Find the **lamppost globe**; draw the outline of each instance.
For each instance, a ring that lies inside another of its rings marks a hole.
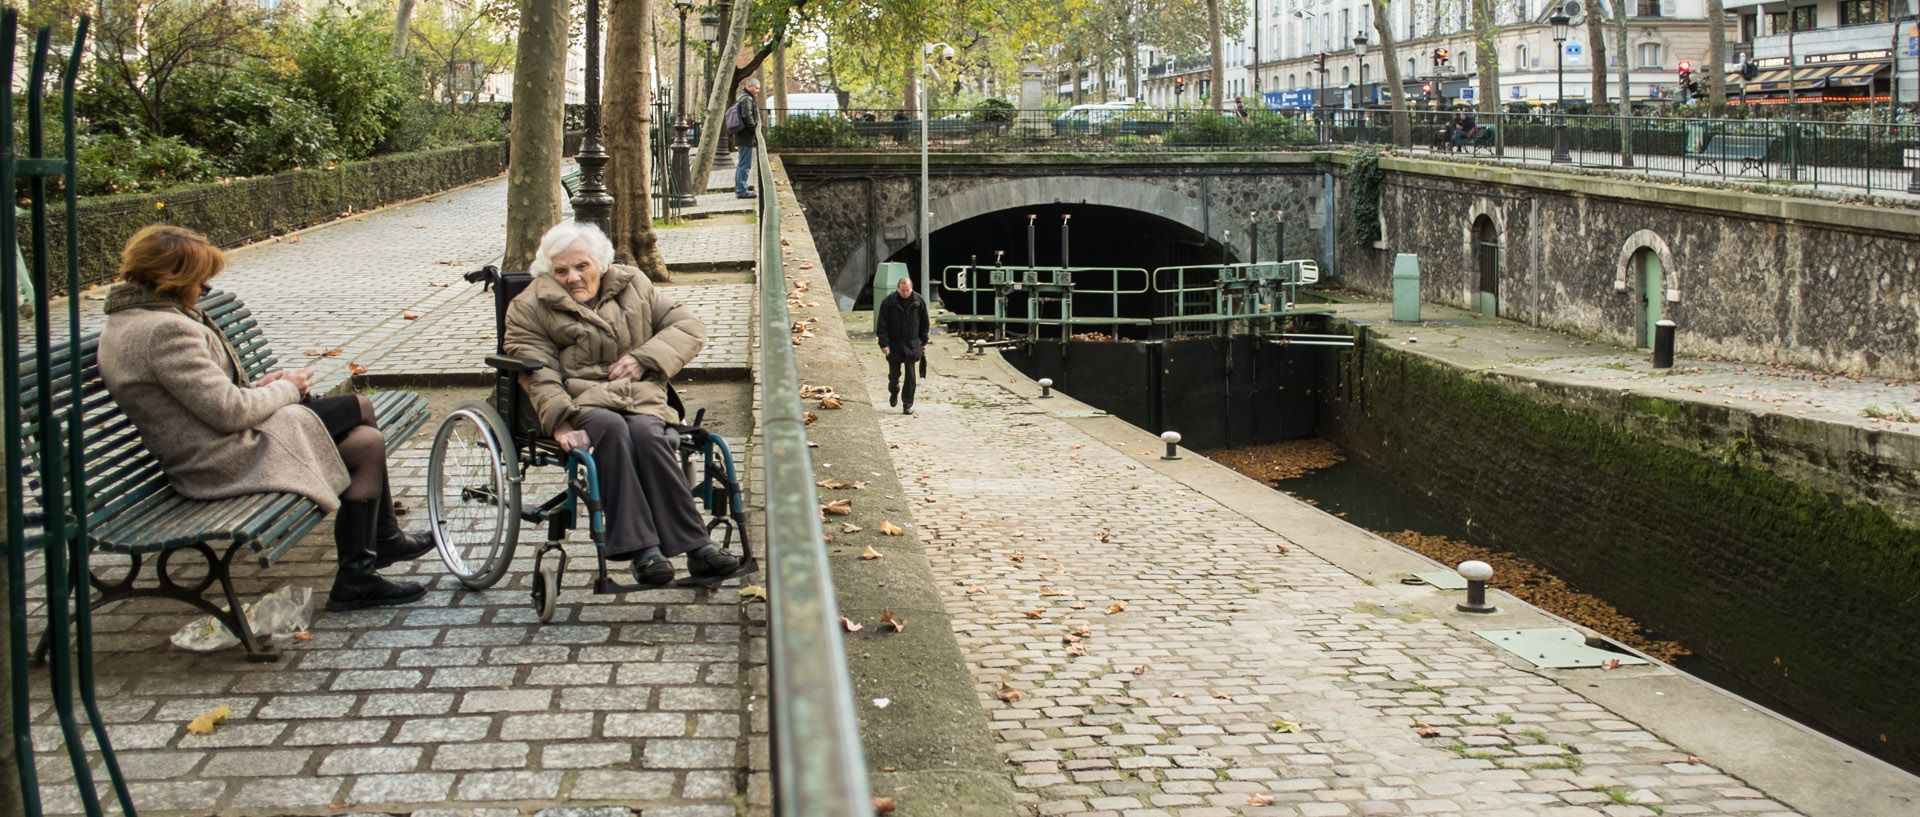
[[[715,42],[718,36],[721,19],[717,14],[710,10],[699,18],[701,29],[700,37],[702,41],[710,44]]]

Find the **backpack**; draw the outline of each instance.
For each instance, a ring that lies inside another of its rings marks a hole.
[[[739,109],[739,102],[737,101],[729,107],[724,116],[723,126],[728,133],[735,134],[741,132],[744,128]]]

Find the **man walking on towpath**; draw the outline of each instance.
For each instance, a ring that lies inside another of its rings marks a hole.
[[[757,127],[759,123],[759,115],[757,97],[761,84],[757,78],[749,77],[743,83],[735,105],[738,127],[732,132],[738,150],[734,185],[737,198],[751,198],[755,196],[749,184],[749,180],[757,141]]]
[[[917,381],[914,363],[922,359],[929,335],[929,314],[926,300],[914,292],[911,276],[903,276],[898,281],[894,294],[883,299],[876,317],[876,332],[878,343],[888,363],[889,406],[902,405],[903,414],[911,415]],[[904,368],[904,385],[901,381]]]

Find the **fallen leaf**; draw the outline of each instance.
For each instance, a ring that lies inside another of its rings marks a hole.
[[[1083,625],[1074,631],[1074,635],[1081,637],[1090,637],[1092,633],[1090,626],[1087,625]]]
[[[1073,634],[1063,634],[1061,637],[1063,643],[1073,644],[1074,643],[1078,643],[1081,639],[1077,636]]]
[[[886,536],[901,536],[905,533],[903,529],[894,525],[888,520],[884,520],[878,531]]]
[[[348,367],[350,374],[356,376],[365,374],[369,369],[355,362],[349,362]]]
[[[1021,552],[1015,552],[1010,556],[1011,560],[1017,563],[1025,561],[1025,555]]]
[[[1211,694],[1213,698],[1227,700],[1231,700],[1231,696],[1228,694],[1218,690],[1213,690]]]
[[[816,481],[816,486],[833,490],[846,489],[854,486],[852,483],[848,483],[837,479],[830,478]]]
[[[869,543],[859,557],[861,560],[872,560],[884,558],[884,555],[876,551]]]
[[[1003,682],[1000,688],[1000,699],[1005,702],[1011,703],[1020,700],[1023,696],[1022,692],[1010,686],[1010,684]]]
[[[1029,619],[1041,619],[1044,613],[1044,608],[1036,608],[1026,612],[1026,617]]]
[[[893,798],[889,797],[873,797],[874,810],[876,815],[883,815],[892,813],[895,809],[895,803]]]
[[[924,497],[924,502],[931,504],[937,501],[935,497],[931,496]]]
[[[756,600],[764,602],[767,600],[767,592],[764,586],[758,585],[750,585],[743,587],[740,591],[741,603],[745,604]]]
[[[1301,724],[1295,722],[1284,720],[1275,720],[1272,725],[1276,731],[1294,733],[1299,733],[1301,730]]]
[[[1172,693],[1170,697],[1183,699],[1187,696],[1185,692],[1177,691]]]
[[[1084,656],[1088,654],[1084,644],[1078,643],[1073,643],[1068,646],[1067,651],[1069,655]]]
[[[838,499],[827,503],[821,506],[822,511],[827,514],[836,515],[847,515],[851,514],[851,504],[850,500],[844,499]]]
[[[410,311],[403,311],[402,316],[404,320],[417,320],[420,316],[417,314]]]
[[[970,586],[965,591],[966,595],[980,594],[985,592],[984,588],[977,586]]]
[[[340,355],[343,350],[343,346],[330,349],[309,349],[304,352],[310,356],[323,357],[335,357]]]
[[[1264,795],[1254,794],[1249,797],[1248,804],[1255,806],[1264,806],[1271,805],[1274,801],[1273,797]]]
[[[1079,610],[1084,609],[1088,606],[1085,602],[1076,601],[1070,605],[1070,609]]]
[[[861,632],[863,626],[853,621],[849,617],[842,615],[840,620],[846,632],[853,633]]]
[[[428,285],[433,287],[442,288],[448,287],[452,284],[450,282],[430,281],[429,280]]]
[[[1138,666],[1129,671],[1132,675],[1140,675],[1144,673],[1145,669],[1144,665]]]
[[[809,411],[804,413],[803,417],[804,425],[809,426],[813,426],[818,422],[819,418],[817,414]]]
[[[190,733],[204,735],[214,734],[217,725],[225,721],[232,713],[232,709],[228,706],[222,705],[211,710],[190,721],[187,728]]]
[[[1115,601],[1106,611],[1108,615],[1116,614],[1127,609],[1127,605],[1125,601]]]
[[[1620,659],[1609,659],[1602,664],[1602,670],[1610,670],[1620,667]]]
[[[896,633],[904,630],[904,619],[895,616],[888,610],[883,609],[881,616],[881,621],[886,624],[890,625]]]
[[[820,405],[822,409],[840,409],[843,405],[843,401],[837,395],[829,395],[821,400]]]
[[[1055,596],[1074,597],[1077,595],[1077,591],[1072,588],[1048,587],[1043,587],[1040,592],[1041,597]]]
[[[844,523],[842,529],[842,533],[848,534],[860,532],[864,529],[857,525],[850,523]]]
[[[1101,531],[1096,534],[1099,541],[1103,543],[1109,542],[1110,538],[1110,533],[1106,531]]]
[[[313,637],[311,633],[303,630],[303,631],[294,632],[293,637],[296,641],[311,641]]]
[[[301,242],[301,236],[296,234],[288,237],[289,243],[297,244]]]

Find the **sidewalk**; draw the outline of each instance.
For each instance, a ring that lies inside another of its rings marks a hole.
[[[429,583],[427,599],[409,606],[335,614],[320,609],[334,566],[330,524],[325,523],[270,570],[236,565],[238,589],[246,600],[288,583],[315,588],[310,640],[275,639],[283,655],[278,663],[249,664],[234,650],[201,655],[170,647],[166,637],[193,618],[179,605],[150,600],[124,602],[95,612],[97,690],[116,751],[142,815],[412,815],[416,817],[630,817],[726,817],[764,813],[769,801],[764,718],[764,605],[740,603],[740,579],[712,592],[678,589],[599,597],[588,591],[594,557],[583,531],[574,531],[555,620],[541,626],[529,601],[531,556],[544,531],[523,525],[515,564],[499,586],[467,592],[434,557],[384,571]],[[446,382],[484,373],[479,361],[494,348],[492,296],[458,276],[501,257],[506,184],[495,179],[236,251],[217,285],[240,295],[257,314],[284,367],[315,365],[327,385],[344,381],[349,361],[365,366],[370,377]],[[732,379],[744,391],[754,304],[751,283],[667,285],[703,317],[711,335],[688,380]],[[42,675],[34,702],[33,730],[47,814],[80,813]],[[689,225],[662,230],[670,262],[741,271],[741,259],[670,241],[677,230],[703,230],[752,241],[753,231],[729,192]],[[389,460],[396,496],[414,509],[410,527],[421,527],[427,449],[439,416]],[[562,470],[548,467],[528,474],[523,497],[536,504],[559,490]],[[213,735],[189,734],[186,722],[221,705],[233,712]],[[728,430],[739,458],[752,446],[744,413]],[[479,399],[483,392],[429,389],[429,400]],[[85,301],[89,326],[99,319],[99,301]]]

